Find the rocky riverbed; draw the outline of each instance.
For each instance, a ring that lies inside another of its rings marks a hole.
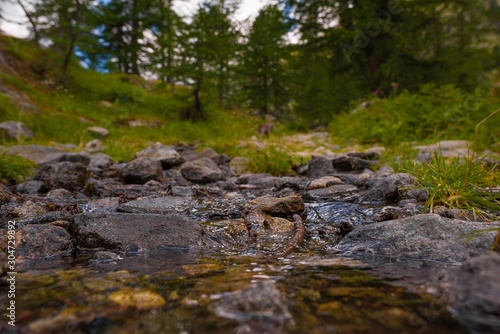
[[[492,232],[465,242],[461,235],[477,230],[498,227],[498,223],[466,219],[460,211],[437,207],[433,213],[422,212],[428,193],[416,188],[413,176],[395,173],[386,165],[375,172],[370,169],[381,153],[377,150],[315,156],[305,165],[296,167],[298,177],[276,177],[266,174],[241,173],[244,159],[227,157],[209,149],[198,152],[195,146],[186,144],[167,146],[158,143],[138,153],[132,162],[116,162],[105,154],[71,153],[54,148],[33,145],[8,148],[9,152],[32,159],[40,167],[33,179],[13,186],[2,185],[0,194],[1,214],[0,232],[4,234],[0,255],[2,281],[0,300],[3,309],[7,309],[7,241],[9,221],[16,221],[16,328],[4,323],[2,331],[8,333],[131,333],[500,333],[500,255],[489,251],[495,237]],[[432,148],[422,148],[423,159]],[[461,153],[451,145],[450,152]]]

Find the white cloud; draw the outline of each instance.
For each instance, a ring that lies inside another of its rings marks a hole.
[[[26,24],[26,18],[22,9],[19,5],[15,4],[6,1],[2,3],[1,12],[2,10],[2,16],[9,21],[0,21],[0,29],[7,34],[15,37],[24,38],[28,37],[29,31]],[[18,24],[12,22],[17,22],[21,24]]]

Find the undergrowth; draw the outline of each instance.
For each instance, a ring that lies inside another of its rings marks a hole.
[[[16,155],[10,155],[5,152],[5,150],[0,150],[0,179],[9,182],[14,182],[16,183],[24,180],[33,174],[36,166],[33,162],[24,158],[20,157]]]
[[[292,173],[293,158],[288,153],[281,149],[273,146],[269,146],[262,148],[252,146],[248,146],[240,150],[241,155],[248,158],[247,172],[258,173],[268,173],[275,176],[283,176]]]

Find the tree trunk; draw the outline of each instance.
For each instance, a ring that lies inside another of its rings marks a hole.
[[[35,42],[38,46],[39,45],[40,39],[40,35],[38,31],[37,22],[36,23],[32,16],[24,5],[21,0],[17,0],[17,2],[21,7],[22,9],[29,21],[32,26]]]
[[[139,50],[139,46],[138,37],[139,33],[138,28],[139,30],[139,25],[138,10],[137,1],[133,1],[132,10],[131,8],[132,14],[131,21],[132,27],[130,47],[131,47],[131,59],[132,73],[140,76],[139,67],[139,54],[138,56]]]

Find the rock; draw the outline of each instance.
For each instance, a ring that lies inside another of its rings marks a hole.
[[[229,166],[231,162],[231,158],[224,154],[221,154],[215,159],[214,160],[218,166]]]
[[[293,231],[295,227],[294,223],[284,218],[278,217],[268,217],[264,222],[265,227],[266,227],[270,229],[275,232],[286,232]]]
[[[371,162],[367,160],[360,158],[352,156],[346,155],[342,155],[337,157],[332,160],[332,164],[334,169],[340,172],[352,172],[350,171],[358,172],[362,171],[371,167]]]
[[[16,140],[20,140],[22,138],[33,138],[33,133],[29,130],[27,126],[20,122],[6,121],[8,122],[4,122],[0,123],[0,137],[9,137]]]
[[[94,139],[87,143],[84,150],[90,153],[96,153],[102,151],[103,151],[106,149],[101,140],[99,139]]]
[[[114,104],[110,102],[105,100],[103,100],[99,102],[99,105],[106,108],[111,108],[113,105]]]
[[[42,146],[36,145],[27,145],[23,146],[13,146],[6,149],[6,154],[17,155],[37,163],[37,164],[48,156],[55,153],[65,153],[61,150],[53,147]]]
[[[336,184],[338,185],[333,185],[326,188],[321,188],[308,191],[304,196],[305,199],[320,200],[324,200],[331,199],[332,197],[352,195],[351,194],[360,190],[354,185],[346,184]]]
[[[121,205],[118,209],[119,212],[136,213],[154,213],[158,214],[173,213],[179,213],[184,212],[188,210],[190,206],[190,200],[186,198],[173,196],[165,196],[167,197],[153,198],[143,198],[125,203]]]
[[[22,206],[12,208],[9,213],[13,216],[18,218],[22,218],[33,217],[40,215],[47,212],[47,210],[44,204],[40,203],[34,203],[33,201],[29,200],[22,204]]]
[[[275,186],[280,182],[280,178],[278,178],[266,173],[259,174],[249,173],[240,175],[235,181],[235,184],[239,185],[243,185],[248,184],[257,187],[267,188],[271,188]]]
[[[307,178],[297,177],[280,177],[277,184],[276,185],[276,190],[282,190],[288,188],[294,191],[299,192],[303,191],[310,182],[311,181]]]
[[[62,188],[72,191],[78,190],[84,186],[88,176],[88,172],[87,167],[83,164],[75,162],[60,162],[55,164],[45,165],[38,171],[35,177],[35,180],[39,180],[44,182],[44,186],[46,190]]]
[[[189,197],[193,195],[193,190],[191,187],[183,186],[179,186],[173,185],[175,186],[171,186],[169,193],[169,194],[174,196]]]
[[[315,156],[309,161],[308,168],[308,174],[311,179],[322,178],[320,177],[331,175],[337,172],[333,168],[332,161],[324,157],[320,156]]]
[[[466,233],[483,229],[496,227],[498,224],[467,222],[443,218],[436,214],[424,214],[402,219],[361,226],[350,233],[336,246],[335,250],[348,254],[358,252],[389,256],[414,258],[452,263],[462,262],[474,256],[488,252],[494,240],[495,235],[483,235],[464,243],[464,238],[457,240],[458,237]]]
[[[37,164],[40,166],[62,162],[71,162],[80,163],[87,166],[91,160],[91,156],[86,152],[73,153],[63,152],[57,152],[59,153],[54,153],[46,156],[38,161]]]
[[[422,192],[415,189],[402,189],[405,188],[413,188],[417,186],[417,183],[415,178],[409,174],[401,173],[393,174],[389,176],[381,178],[377,178],[370,180],[369,184],[370,190],[366,197],[371,199],[394,203],[402,199],[408,199],[413,197],[411,196],[417,196],[421,200],[424,196]],[[426,192],[424,202],[427,197]]]
[[[75,239],[77,245],[86,248],[104,248],[108,250],[119,250],[136,249],[140,251],[158,249],[168,247],[187,247],[200,245],[203,228],[201,225],[188,218],[178,215],[131,214],[116,213],[112,214],[87,214],[75,215],[70,224],[70,230]]]
[[[231,170],[235,175],[239,175],[245,172],[248,167],[249,163],[249,159],[245,157],[236,157],[231,161],[229,166]]]
[[[90,157],[89,169],[90,168],[106,169],[109,168],[112,164],[113,166],[113,159],[109,156],[105,154],[101,153],[96,153],[98,154],[92,154]]]
[[[128,184],[144,184],[151,180],[155,180],[161,182],[163,181],[163,170],[162,165],[158,159],[147,157],[140,157],[128,163],[123,169],[122,174],[123,180]]]
[[[135,158],[144,157],[148,157],[153,158],[161,162],[163,169],[168,169],[174,166],[180,165],[186,161],[182,158],[180,154],[171,146],[166,146],[158,142],[152,146],[135,154]]]
[[[211,148],[205,148],[203,151],[197,154],[185,154],[184,156],[186,160],[186,161],[190,162],[198,160],[207,158],[212,160],[215,162],[219,161],[220,155]]]
[[[117,209],[120,204],[120,200],[118,198],[114,198],[108,197],[110,198],[104,198],[90,202],[86,204],[82,204],[78,205],[79,213],[116,213]]]
[[[18,194],[35,195],[40,193],[43,191],[43,187],[44,183],[41,181],[33,180],[31,181],[27,181],[16,185],[15,190]]]
[[[89,197],[94,198],[104,198],[111,197],[114,195],[112,191],[102,182],[97,180],[88,180],[90,181],[86,183],[84,190],[84,194]]]
[[[89,133],[95,136],[102,137],[100,138],[105,138],[109,135],[109,131],[106,129],[101,127],[93,126],[95,127],[90,127],[84,130],[84,131]]]
[[[247,324],[251,328],[246,332],[251,333],[279,333],[285,324],[294,325],[293,319],[288,309],[288,303],[285,296],[276,287],[272,281],[267,280],[251,286],[247,289],[231,293],[222,299],[214,303],[212,307],[214,312],[217,316]]]
[[[63,251],[69,251],[73,249],[70,235],[64,228],[50,225],[26,225],[19,229],[16,234],[16,254],[18,257],[29,258],[45,258],[56,254]]]
[[[321,178],[313,180],[309,183],[306,190],[311,190],[323,188],[326,188],[332,185],[341,184],[343,183],[342,180],[336,177],[332,176],[326,176]]]
[[[427,161],[434,153],[438,153],[446,157],[467,157],[468,153],[468,148],[470,147],[471,143],[467,141],[459,140],[446,140],[433,145],[415,146],[414,149],[420,150],[419,154],[419,158],[422,161]]]
[[[72,193],[65,189],[59,188],[60,189],[55,189],[48,192],[46,196],[47,198],[58,199],[62,199],[73,198]]]
[[[438,282],[438,292],[440,299],[450,305],[454,311],[453,314],[465,324],[474,333],[497,333],[500,328],[500,254],[496,253],[488,253],[469,260],[459,267],[450,268],[443,273]]]
[[[207,158],[203,158],[192,162],[186,163],[182,166],[181,171],[182,176],[186,179],[193,182],[205,184],[206,183],[211,183],[219,181],[224,180],[224,176],[222,172],[218,167],[212,160]]]
[[[260,197],[250,201],[244,207],[249,211],[261,211],[267,214],[275,216],[291,216],[295,214],[302,214],[305,208],[302,198],[295,196],[291,196],[283,198],[277,198],[265,196],[266,197]]]

